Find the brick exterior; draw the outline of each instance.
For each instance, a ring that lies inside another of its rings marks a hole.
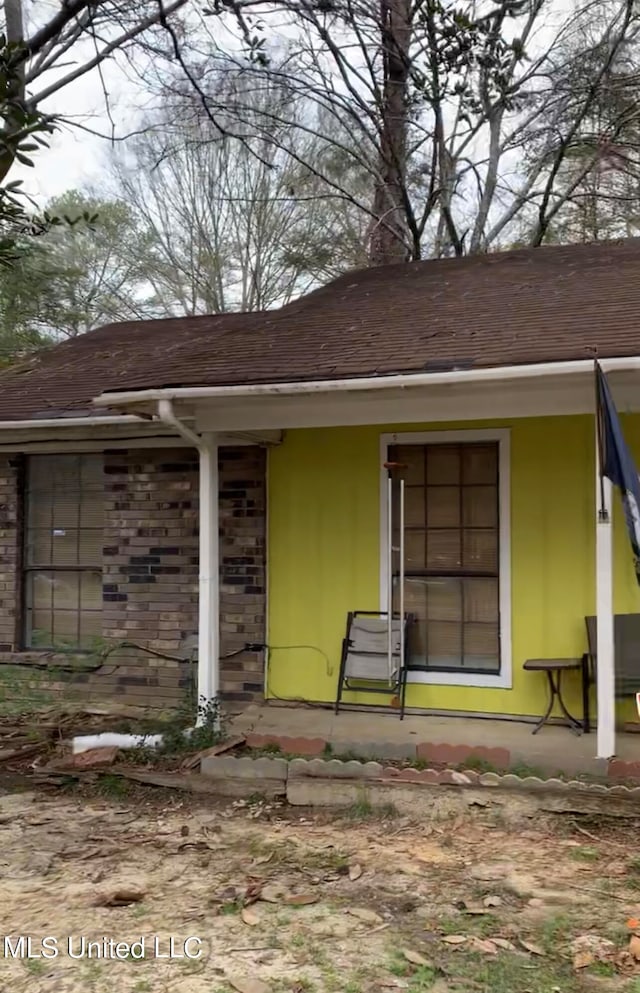
[[[180,659],[195,659],[198,623],[198,459],[193,449],[112,450],[104,453],[105,488],[103,568],[103,636],[106,642],[132,642]],[[265,635],[265,451],[255,446],[220,451],[220,533],[221,655],[237,652],[248,642],[263,642]],[[195,676],[195,663],[155,657],[132,646],[113,651],[101,671],[70,680],[74,685],[68,689],[85,697],[117,700],[148,707],[170,708],[180,703]],[[21,459],[0,459],[0,551],[3,557],[0,584],[0,651],[3,661],[37,657],[35,652],[18,653],[20,632],[20,489]],[[242,652],[221,663],[221,691],[226,700],[245,701],[261,698],[263,689],[263,654]]]
[[[21,553],[21,546],[17,539],[20,528],[20,502],[17,495],[21,488],[22,460],[19,456],[0,456],[0,652],[14,652],[17,646],[21,597],[20,567]]]

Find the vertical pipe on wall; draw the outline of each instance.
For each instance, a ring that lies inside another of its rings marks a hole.
[[[404,478],[400,478],[399,513],[399,613],[400,621],[399,654],[398,668],[401,672],[404,656],[404,599],[405,593],[404,586],[405,556],[405,483]]]
[[[387,649],[389,681],[391,681],[393,662],[393,634],[392,629],[393,607],[393,509],[392,505],[393,493],[393,488],[391,472],[389,471],[387,485]]]
[[[596,477],[595,482],[596,498],[596,597],[597,643],[596,685],[597,695],[597,758],[610,759],[615,753],[615,676],[613,592],[613,556],[611,500],[612,486],[610,480],[601,478],[600,467],[600,448],[598,440],[598,425],[596,416]]]
[[[199,617],[198,640],[198,691],[199,703],[212,701],[218,696],[220,687],[219,672],[219,567],[218,450],[217,437],[210,433],[202,434],[199,449],[199,485],[200,507],[199,534]]]

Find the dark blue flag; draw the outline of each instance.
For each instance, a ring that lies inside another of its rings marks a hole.
[[[625,440],[620,422],[606,377],[597,361],[595,366],[596,376],[598,431],[601,473],[620,489],[629,536],[634,556],[635,569],[637,578],[640,584],[640,480],[633,458]]]

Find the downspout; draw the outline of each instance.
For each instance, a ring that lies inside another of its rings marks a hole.
[[[219,694],[219,565],[218,488],[218,447],[215,435],[208,433],[200,435],[190,429],[176,416],[171,400],[159,399],[157,407],[158,419],[172,428],[198,450],[199,458],[199,615],[198,638],[198,705],[205,705],[215,700]]]

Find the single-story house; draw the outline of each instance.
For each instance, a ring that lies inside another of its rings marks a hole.
[[[333,702],[348,611],[386,609],[393,558],[389,556],[388,462],[402,465],[404,484],[404,605],[413,615],[407,707],[428,713],[539,715],[547,705],[544,675],[523,669],[526,659],[580,657],[586,648],[585,615],[598,616],[597,749],[602,758],[615,753],[612,614],[637,612],[639,593],[620,510],[607,483],[601,488],[614,522],[599,521],[600,482],[596,466],[593,354],[607,374],[631,449],[640,456],[640,238],[587,245],[542,247],[474,257],[403,264],[349,273],[277,311],[122,323],[104,327],[29,358],[0,374],[0,662],[57,662],[101,644],[131,643],[159,653],[121,647],[95,672],[81,675],[87,694],[161,706],[178,703],[185,670],[178,661],[197,646],[198,693],[202,697]],[[362,689],[344,694],[347,704],[382,703]],[[567,700],[579,711],[578,679],[566,681]],[[618,702],[617,718],[629,717],[632,700]]]

